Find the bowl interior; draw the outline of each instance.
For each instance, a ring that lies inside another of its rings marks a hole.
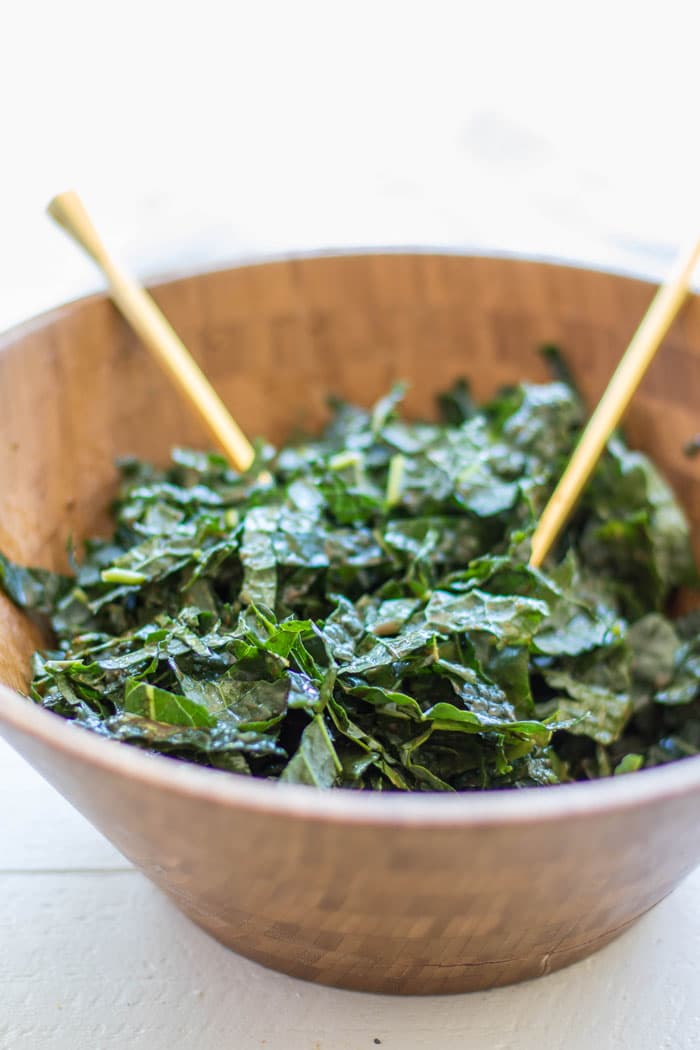
[[[435,393],[465,374],[479,398],[508,382],[549,378],[536,347],[548,341],[560,344],[587,401],[598,397],[653,294],[649,284],[618,276],[520,260],[432,254],[368,254],[300,258],[205,273],[157,285],[155,296],[246,432],[278,442],[300,427],[316,427],[324,419],[328,392],[368,404],[398,378],[410,381],[406,408],[412,415],[432,415]],[[127,453],[164,462],[173,444],[207,446],[206,435],[108,301],[99,296],[73,303],[7,334],[0,342],[0,549],[17,561],[54,568],[65,568],[67,539],[76,542],[107,527],[106,511],[115,483],[114,459]],[[700,391],[700,299],[693,297],[675,324],[632,405],[625,428],[632,443],[651,453],[682,501],[695,529],[696,553],[700,554],[700,461],[685,458],[681,447],[697,432]],[[28,656],[41,641],[37,629],[0,594],[0,681],[21,690],[26,685]]]

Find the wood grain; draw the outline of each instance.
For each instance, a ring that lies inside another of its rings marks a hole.
[[[700,765],[697,760],[612,783],[454,799],[372,798],[338,791],[333,797],[185,767],[92,737],[0,689],[0,730],[37,768],[192,918],[226,944],[270,966],[322,983],[401,993],[449,992],[502,984],[549,972],[597,949],[660,899],[700,860]],[[589,402],[598,396],[649,299],[650,286],[632,280],[534,263],[434,255],[372,255],[299,259],[199,275],[157,287],[153,293],[246,431],[280,440],[296,425],[316,426],[325,416],[325,394],[333,390],[368,403],[395,377],[413,381],[407,405],[414,414],[430,412],[434,393],[459,374],[469,374],[480,397],[507,381],[546,376],[534,347],[545,340],[562,343]],[[6,337],[0,349],[0,549],[21,560],[55,567],[65,564],[65,541],[105,527],[104,509],[114,486],[113,458],[126,452],[164,460],[173,443],[205,444],[205,436],[181,408],[174,392],[105,299],[99,297],[70,305]],[[700,535],[700,463],[684,459],[680,447],[697,429],[700,394],[700,302],[694,298],[673,330],[630,410],[628,432],[667,472]],[[0,681],[16,689],[26,681],[26,661],[38,634],[5,600],[0,601]]]

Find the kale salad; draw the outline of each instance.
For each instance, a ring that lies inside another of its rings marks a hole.
[[[0,585],[19,606],[49,620],[53,647],[33,656],[32,700],[105,737],[199,764],[246,775],[323,787],[410,791],[452,791],[544,785],[609,776],[664,763],[700,752],[700,611],[672,620],[667,609],[679,585],[697,583],[686,521],[668,486],[645,456],[613,438],[545,570],[528,567],[530,534],[581,433],[583,405],[562,371],[557,382],[515,385],[484,405],[475,405],[464,381],[439,398],[440,422],[407,422],[401,416],[402,387],[396,386],[370,410],[337,401],[323,436],[274,449],[260,442],[253,469],[239,475],[217,454],[177,449],[165,471],[132,459],[122,461],[113,538],[88,540],[71,577],[17,566],[0,555]]]

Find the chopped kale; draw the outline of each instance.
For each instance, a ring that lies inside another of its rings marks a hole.
[[[530,535],[580,433],[585,414],[559,353],[546,349],[558,381],[513,387],[479,408],[462,380],[438,399],[442,422],[403,422],[398,412],[403,390],[397,385],[369,411],[336,401],[332,420],[322,437],[276,451],[261,443],[254,470],[239,476],[218,454],[176,449],[167,470],[125,459],[112,539],[88,541],[74,578],[16,566],[0,555],[0,584],[17,605],[49,620],[54,647],[33,657],[31,696],[37,703],[106,737],[166,755],[233,772],[326,788],[439,791],[534,786],[631,772],[700,752],[700,613],[673,622],[664,614],[678,586],[696,581],[686,521],[670,490],[646,457],[628,449],[618,435],[611,441],[568,528],[543,571],[528,567]]]

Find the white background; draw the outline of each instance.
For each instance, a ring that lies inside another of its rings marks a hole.
[[[49,196],[70,186],[80,190],[114,251],[144,276],[266,252],[348,245],[442,245],[543,255],[660,277],[677,251],[700,227],[698,19],[696,0],[517,3],[266,2],[5,0],[0,13],[0,328],[102,284],[94,270],[42,214]],[[262,970],[229,954],[196,930],[4,745],[0,745],[0,1049],[13,1050],[189,1047],[282,1050],[372,1050],[378,1037],[384,1050],[619,1048],[685,1050],[700,1044],[700,876],[696,875],[621,941],[571,970],[534,984],[462,998],[400,1001],[315,988]]]

